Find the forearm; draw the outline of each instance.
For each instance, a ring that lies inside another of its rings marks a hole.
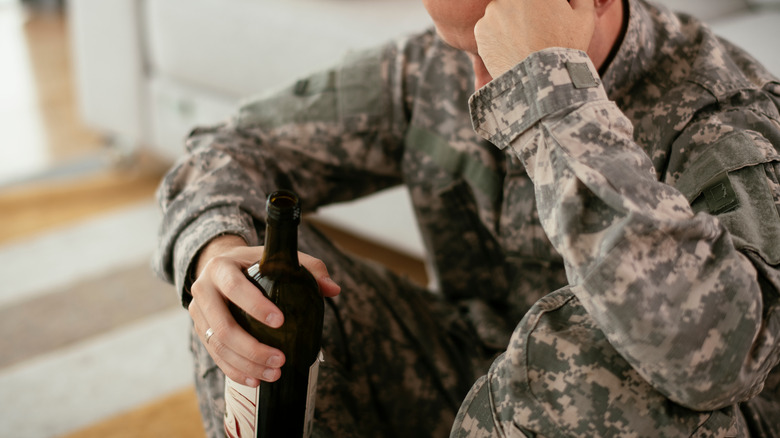
[[[160,276],[175,283],[186,302],[184,289],[193,259],[212,238],[224,234],[238,235],[251,245],[258,245],[262,239],[265,199],[268,193],[281,187],[300,193],[304,212],[310,212],[323,205],[355,198],[400,183],[400,161],[403,134],[405,97],[402,90],[404,58],[389,47],[355,57],[338,68],[311,76],[276,94],[247,102],[229,122],[218,126],[195,129],[187,142],[188,154],[167,175],[157,194],[164,214],[155,266]]]
[[[578,62],[576,52],[555,50],[536,54],[500,80],[514,84],[504,93],[491,96],[489,107],[475,97],[475,121],[498,145],[510,147],[522,160],[534,183],[539,213],[545,232],[566,263],[569,280],[582,303],[620,354],[654,387],[679,403],[699,409],[710,409],[748,398],[757,391],[776,358],[777,347],[772,344],[773,334],[763,323],[763,294],[778,293],[772,290],[762,291],[755,265],[736,248],[728,230],[714,217],[707,214],[695,215],[685,197],[674,188],[659,181],[647,154],[633,141],[631,124],[594,84],[585,93],[572,84],[570,62]],[[504,117],[494,115],[483,108],[497,109]],[[592,77],[597,77],[594,68],[589,66]],[[764,288],[777,287],[763,281]],[[546,76],[534,76],[534,72],[543,72]]]

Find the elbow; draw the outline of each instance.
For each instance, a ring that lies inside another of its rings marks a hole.
[[[686,408],[696,411],[710,411],[722,409],[750,399],[757,395],[763,387],[763,380],[741,378],[737,376],[730,377],[724,375],[722,379],[714,379],[706,384],[702,381],[697,384],[675,385],[673,389],[667,391],[667,397],[674,402]]]
[[[676,342],[672,343],[675,347],[653,360],[645,355],[641,373],[655,389],[677,404],[696,411],[707,411],[718,410],[750,399],[760,392],[771,369],[776,363],[778,350],[773,341],[774,337],[766,337],[754,327],[741,327],[745,330],[735,330],[725,336],[726,331],[713,329],[706,335],[694,342],[693,337],[678,337]],[[660,357],[664,358],[660,361],[656,360]]]
[[[671,400],[682,406],[697,411],[705,411],[718,410],[750,399],[758,394],[762,389],[767,376],[772,367],[769,359],[765,354],[761,360],[751,354],[756,352],[749,344],[744,350],[732,347],[730,354],[725,351],[705,361],[698,361],[696,353],[686,358],[691,361],[688,367],[682,366],[668,373],[658,381],[667,383],[658,387]]]

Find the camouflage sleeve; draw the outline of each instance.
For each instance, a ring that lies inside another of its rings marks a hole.
[[[379,48],[349,54],[339,66],[297,81],[288,88],[247,101],[230,120],[217,126],[194,129],[186,143],[187,153],[167,174],[157,192],[163,215],[158,247],[153,264],[158,275],[176,285],[186,306],[189,301],[186,284],[191,262],[202,246],[220,234],[237,234],[253,246],[263,241],[256,230],[262,230],[266,194],[280,188],[292,189],[301,195],[303,212],[310,212],[325,204],[352,199],[401,182],[400,161],[407,115],[405,95],[411,79],[404,77],[410,70],[409,53],[424,56],[424,47],[408,48],[421,45],[424,38],[412,38]]]
[[[780,218],[778,214],[777,153],[767,139],[748,130],[716,129],[720,134],[712,149],[721,151],[696,160],[674,186],[659,182],[650,158],[633,140],[633,125],[608,98],[586,53],[561,48],[538,52],[474,95],[470,103],[475,130],[502,149],[509,147],[521,159],[534,183],[539,215],[546,233],[565,261],[568,279],[574,294],[617,352],[655,389],[677,403],[695,410],[716,410],[748,399],[760,392],[766,376],[778,361],[780,326],[776,311],[780,285]],[[705,208],[711,197],[712,207],[732,216],[717,215]],[[706,132],[701,125],[690,136],[699,138]],[[689,201],[680,186],[687,187]],[[726,158],[736,152],[740,158]]]

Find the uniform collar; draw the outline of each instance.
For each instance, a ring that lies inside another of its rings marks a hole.
[[[619,48],[602,77],[604,85],[610,99],[615,100],[627,94],[637,81],[641,79],[652,66],[658,46],[658,31],[655,26],[656,20],[646,4],[638,0],[629,0],[625,2],[628,9],[628,24]]]

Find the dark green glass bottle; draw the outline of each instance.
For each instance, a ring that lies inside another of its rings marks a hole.
[[[290,191],[276,191],[268,197],[266,208],[267,214],[264,252],[260,261],[247,269],[246,276],[257,286],[260,291],[280,309],[284,316],[284,324],[276,329],[271,328],[253,318],[244,311],[231,303],[229,307],[236,321],[246,330],[262,343],[280,349],[287,359],[281,369],[281,376],[276,382],[262,382],[254,393],[245,394],[249,388],[245,387],[237,391],[229,386],[236,384],[228,379],[226,383],[226,411],[234,410],[226,413],[225,426],[228,436],[272,438],[281,437],[306,437],[310,435],[316,389],[316,381],[319,364],[324,310],[324,302],[315,279],[298,261],[297,234],[300,221],[300,206],[298,197]],[[254,405],[254,432],[240,422],[240,418],[250,414],[243,408]]]

